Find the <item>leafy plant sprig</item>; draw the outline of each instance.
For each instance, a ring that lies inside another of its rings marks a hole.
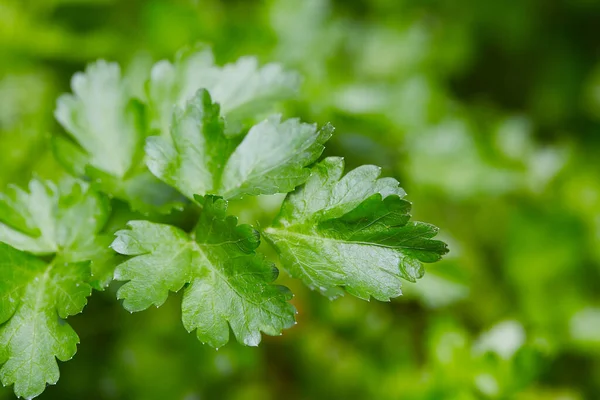
[[[135,98],[118,65],[100,60],[72,78],[72,93],[59,97],[55,114],[68,136],[55,136],[52,141],[53,154],[73,177],[58,184],[33,180],[26,191],[14,187],[0,197],[0,380],[5,385],[14,384],[15,395],[32,399],[60,378],[56,358],[64,362],[74,356],[79,337],[64,319],[82,311],[93,289],[103,290],[113,278],[124,283],[117,292],[125,308],[132,312],[163,304],[170,293],[183,289],[182,322],[187,331],[195,331],[199,340],[216,348],[228,343],[230,328],[238,341],[251,347],[260,344],[262,332],[274,336],[296,323],[290,289],[273,283],[280,272],[258,249],[262,235],[276,250],[284,269],[310,287],[332,298],[347,292],[358,297],[386,301],[401,294],[401,279],[414,281],[423,275],[422,262],[437,262],[447,251],[445,243],[433,239],[438,230],[432,225],[410,221],[410,204],[396,179],[380,177],[380,168],[367,164],[344,174],[344,160],[333,156],[317,162],[334,130],[329,124],[322,127],[268,113],[275,103],[296,93],[300,78],[272,63],[259,68],[256,58],[246,57],[223,67],[216,66],[210,50],[198,48],[181,52],[174,63],[159,61],[150,71],[145,98]],[[276,220],[261,232],[227,214],[228,200],[277,193],[288,194]],[[112,197],[126,202],[139,217],[115,233],[107,228]],[[167,218],[175,210],[193,210],[194,222],[191,230]]]

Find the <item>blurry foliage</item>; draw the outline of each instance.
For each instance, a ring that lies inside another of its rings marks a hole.
[[[315,398],[430,399],[449,398],[586,399],[600,394],[600,72],[600,3],[593,0],[516,0],[497,2],[430,0],[280,0],[260,1],[174,0],[0,0],[0,189],[9,183],[24,184],[32,174],[53,179],[64,173],[50,155],[47,136],[61,132],[53,117],[56,96],[68,90],[69,76],[101,57],[128,65],[127,75],[139,83],[136,93],[144,95],[142,70],[155,61],[172,56],[179,48],[201,42],[211,44],[220,63],[245,54],[257,54],[262,61],[279,61],[305,75],[301,98],[288,102],[286,115],[320,123],[331,122],[337,129],[327,154],[345,154],[349,168],[366,162],[382,165],[386,173],[398,177],[416,205],[415,218],[435,222],[452,249],[447,259],[431,267],[420,284],[405,284],[405,296],[390,303],[367,303],[349,296],[329,303],[286,276],[281,278],[296,294],[300,324],[281,337],[267,339],[258,350],[231,344],[216,352],[181,331],[176,297],[159,310],[130,315],[117,306],[113,290],[93,297],[85,313],[71,319],[83,342],[74,361],[61,365],[62,379],[39,398],[158,399],[302,399]],[[256,212],[239,216],[247,222],[260,222],[277,207],[280,197],[257,202]],[[11,389],[1,389],[0,398],[11,398]]]

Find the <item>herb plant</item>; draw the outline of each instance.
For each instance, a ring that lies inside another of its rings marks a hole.
[[[32,179],[27,191],[13,186],[0,199],[0,379],[4,385],[14,385],[15,395],[32,399],[60,378],[56,359],[66,361],[74,356],[79,338],[65,320],[83,310],[93,290],[103,291],[112,280],[123,282],[117,293],[127,311],[135,312],[163,304],[170,293],[183,289],[182,318],[184,327],[204,343],[217,348],[228,343],[230,328],[238,341],[251,347],[259,344],[262,334],[277,335],[296,322],[291,290],[273,283],[279,274],[274,264],[258,251],[262,236],[277,251],[283,268],[311,288],[333,298],[347,292],[360,298],[386,301],[401,294],[401,278],[414,282],[423,275],[422,262],[436,262],[447,250],[445,243],[433,239],[438,229],[426,223],[410,222],[410,204],[395,178],[381,178],[378,166],[364,165],[344,174],[344,160],[334,156],[318,161],[334,129],[328,124],[321,127],[269,114],[276,102],[294,96],[301,79],[273,63],[260,67],[255,58],[247,57],[223,67],[216,66],[210,50],[198,48],[180,52],[174,63],[159,61],[150,71],[143,96],[136,96],[132,83],[122,75],[118,65],[100,60],[72,78],[72,92],[58,99],[55,115],[67,134],[52,137],[53,154],[71,176],[58,183]],[[228,200],[279,193],[288,194],[273,224],[258,230],[228,214]],[[126,204],[133,220],[115,229],[114,204]]]

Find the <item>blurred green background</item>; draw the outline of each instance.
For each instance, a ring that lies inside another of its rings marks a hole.
[[[305,75],[300,97],[284,106],[284,115],[322,124],[329,121],[338,129],[325,154],[346,156],[348,168],[366,163],[381,165],[387,175],[398,177],[414,205],[414,218],[438,225],[452,252],[441,262],[427,266],[426,277],[416,284],[405,283],[405,295],[389,303],[365,302],[348,296],[331,302],[282,274],[281,281],[294,290],[299,324],[279,337],[265,337],[258,350],[232,343],[217,351],[202,345],[182,328],[176,294],[161,308],[130,315],[115,301],[114,288],[93,295],[83,314],[69,319],[82,340],[74,360],[62,364],[59,385],[48,388],[39,399],[486,399],[600,399],[600,23],[599,0],[279,0],[261,1],[239,0],[0,0],[0,190],[10,183],[24,184],[34,175],[56,179],[64,173],[49,153],[48,136],[62,131],[52,117],[56,96],[69,90],[69,77],[97,58],[119,61],[129,77],[141,86],[153,61],[173,57],[177,49],[200,42],[211,44],[220,63],[232,62],[241,55],[256,54],[262,62],[278,62]],[[249,223],[266,218],[248,210],[240,216]],[[12,388],[2,388],[0,399],[12,399]]]

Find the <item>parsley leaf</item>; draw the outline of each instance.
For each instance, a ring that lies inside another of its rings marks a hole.
[[[142,153],[141,149],[144,138],[143,115],[139,106],[129,95],[126,81],[122,79],[119,65],[101,60],[87,66],[85,73],[77,73],[72,77],[71,86],[74,94],[64,94],[58,99],[55,114],[56,119],[79,144],[89,157],[89,165],[122,179]]]
[[[107,199],[99,195],[82,182],[64,182],[60,187],[52,183],[33,179],[29,185],[29,193],[17,187],[9,187],[8,193],[0,193],[0,241],[20,250],[39,255],[56,255],[58,263],[66,263],[92,261],[92,270],[94,277],[93,285],[99,290],[110,282],[112,275],[113,255],[108,247],[111,241],[110,236],[101,232],[107,221],[109,213],[109,207]]]
[[[0,378],[4,385],[14,384],[16,395],[32,399],[43,391],[47,383],[57,383],[59,372],[55,358],[65,361],[74,356],[79,339],[72,328],[63,321],[67,317],[81,312],[93,287],[101,290],[111,281],[115,255],[109,248],[111,238],[102,232],[110,212],[107,199],[97,194],[86,183],[65,181],[58,185],[38,180],[31,180],[28,192],[16,187],[10,187],[6,194],[0,194],[0,365]]]
[[[132,97],[127,79],[122,78],[119,65],[101,60],[87,66],[85,73],[74,74],[71,84],[74,94],[64,94],[58,99],[55,114],[56,119],[79,145],[60,137],[53,138],[52,146],[56,157],[72,175],[89,179],[97,189],[128,202],[133,209],[146,213],[154,212],[165,213],[174,208],[181,208],[181,196],[158,180],[147,170],[143,162],[143,145],[146,135],[146,127],[144,105]]]
[[[210,92],[215,102],[219,103],[223,114],[231,124],[268,111],[275,102],[291,97],[297,92],[300,82],[299,74],[285,71],[279,64],[269,64],[259,67],[256,57],[241,57],[237,62],[220,67],[215,65],[212,52],[207,48],[197,47],[179,52],[174,64],[164,60],[157,63],[153,67],[148,87],[148,99],[150,107],[152,128],[160,130],[165,137],[169,137],[169,128],[174,105],[183,107],[188,100],[193,97],[198,89],[204,88]]]
[[[64,362],[71,359],[75,353],[79,338],[72,328],[63,321],[67,317],[81,312],[91,292],[91,287],[87,282],[90,276],[89,263],[46,263],[32,255],[20,251],[0,242],[0,325],[0,370],[0,379],[4,386],[14,384],[15,394],[20,397],[32,398],[40,394],[48,384],[55,384],[59,377],[59,369],[55,357]]]
[[[368,299],[372,296],[376,299],[386,301],[401,294],[401,278],[414,281],[423,275],[422,262],[435,262],[448,250],[443,242],[431,239],[439,230],[434,226],[419,222],[409,222],[410,203],[403,199],[405,193],[394,178],[379,178],[380,168],[373,166],[362,166],[343,175],[344,159],[331,157],[324,160],[313,168],[311,177],[306,184],[287,196],[273,227],[267,228],[265,236],[276,248],[286,269],[294,276],[300,278],[310,287],[332,296],[341,294],[340,287],[359,298]]]
[[[196,330],[198,339],[218,348],[229,341],[229,325],[238,340],[248,346],[257,346],[261,339],[260,331],[273,336],[294,324],[294,307],[287,301],[291,299],[291,293],[286,287],[269,284],[278,276],[278,270],[255,251],[259,244],[259,234],[250,225],[237,225],[237,217],[226,216],[227,202],[219,197],[207,196],[196,200],[204,207],[200,219],[195,229],[189,234],[173,226],[142,221],[131,221],[128,225],[130,229],[119,231],[111,247],[118,252],[133,257],[118,266],[115,272],[115,279],[127,282],[118,290],[118,297],[124,300],[124,307],[130,311],[141,311],[152,305],[159,306],[165,302],[169,291],[178,291],[187,284],[182,303],[182,318],[185,328],[189,331]]]
[[[282,193],[289,192],[308,179],[310,172],[306,166],[314,162],[324,150],[323,144],[332,134],[333,129],[329,124],[318,131],[316,125],[300,123],[296,118],[281,122],[280,116],[272,117],[252,127],[243,139],[225,135],[224,120],[219,117],[219,105],[215,104],[206,90],[200,90],[195,97],[188,102],[185,108],[176,110],[171,130],[171,140],[161,136],[149,137],[146,148],[149,169],[163,181],[176,188],[192,200],[194,195],[216,194],[228,199],[251,195]]]

